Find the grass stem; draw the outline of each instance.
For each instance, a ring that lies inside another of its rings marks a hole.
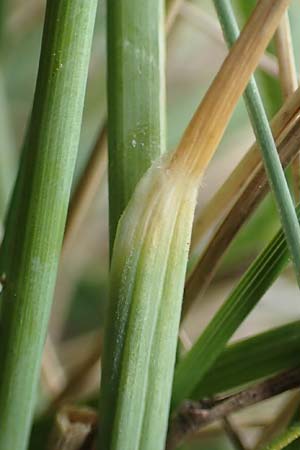
[[[47,328],[63,235],[72,180],[79,141],[85,90],[97,1],[89,0],[83,3],[79,0],[48,0],[47,6],[39,70],[32,112],[18,176],[7,219],[0,260],[0,273],[7,275],[2,295],[2,317],[0,395],[0,419],[1,425],[0,450],[15,449],[22,450],[26,448],[34,406],[41,359]]]

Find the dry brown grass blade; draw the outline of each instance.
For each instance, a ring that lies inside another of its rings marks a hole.
[[[279,72],[281,85],[284,97],[287,98],[297,89],[298,85],[296,68],[291,33],[290,25],[287,11],[283,17],[277,30],[275,36],[276,47],[279,66]]]
[[[276,47],[279,65],[279,72],[282,91],[285,98],[289,97],[298,87],[297,73],[296,69],[292,39],[288,13],[287,11],[283,17],[276,33],[275,36]],[[300,160],[298,156],[292,164],[293,186],[294,194],[296,203],[298,203],[300,199]]]
[[[271,0],[260,0],[240,36],[232,48],[215,78],[187,128],[177,150],[171,160],[171,167],[181,169],[189,176],[198,178],[202,176],[218,146],[236,104],[243,92],[249,80],[249,76],[254,72],[260,57],[264,51],[274,32],[282,15],[290,3],[290,0],[279,0],[275,3]],[[245,62],[245,53],[248,57]],[[241,64],[242,59],[245,63]]]
[[[222,421],[224,429],[233,446],[236,450],[246,450],[246,447],[241,438],[236,428],[228,417],[225,416]]]
[[[180,16],[195,26],[218,44],[227,49],[223,36],[221,28],[217,20],[215,19],[209,14],[204,11],[197,5],[188,1],[182,2],[180,10]],[[266,52],[265,52],[262,57],[259,64],[259,68],[270,75],[274,77],[278,77],[279,71],[278,64],[276,58],[272,55]]]
[[[7,29],[12,37],[21,30],[24,34],[24,31],[31,27],[34,22],[42,19],[43,13],[45,9],[46,1],[44,0],[30,0],[25,3],[19,4],[13,11],[9,18],[8,16]]]
[[[70,407],[65,407],[57,414],[54,427],[49,441],[48,450],[92,450],[92,443],[95,433],[97,421],[97,415],[93,410],[86,408],[78,408],[68,406]]]
[[[229,212],[210,240],[202,256],[194,270],[188,278],[186,283],[182,317],[184,318],[195,299],[205,291],[216,271],[219,263],[226,250],[233,239],[242,226],[250,216],[269,190],[269,186],[265,171],[261,164],[253,175],[247,185],[236,200]],[[296,116],[294,123],[290,124],[290,127],[282,133],[277,140],[279,153],[284,168],[294,159],[300,148],[300,116]]]
[[[53,399],[49,408],[49,411],[54,411],[65,402],[70,400],[75,394],[78,398],[82,386],[85,382],[89,375],[91,371],[94,367],[99,365],[100,361],[100,357],[102,350],[102,339],[101,339],[88,349],[87,355],[81,363],[71,375],[68,382],[65,386]]]
[[[63,245],[63,253],[67,250],[80,226],[86,216],[99,187],[103,181],[106,172],[107,162],[107,135],[106,122],[101,128],[96,141],[84,170],[77,184],[69,206]]]
[[[197,254],[197,248],[208,230],[218,221],[234,202],[251,178],[259,165],[262,166],[262,162],[259,150],[257,144],[254,144],[239,163],[225,182],[199,214],[194,223],[191,247],[191,253],[193,256]],[[274,136],[277,140],[282,132],[293,122],[300,111],[300,88],[284,104],[271,122],[272,131]]]
[[[292,393],[290,397],[273,422],[266,426],[265,426],[260,435],[253,450],[259,450],[263,448],[285,428],[290,422],[300,402],[300,390]]]
[[[63,368],[60,362],[55,348],[50,336],[48,336],[46,342],[44,350],[42,363],[41,374],[41,380],[44,387],[49,395],[54,397],[58,395],[61,391],[65,385],[66,381],[66,376]]]
[[[184,2],[184,0],[166,0],[166,33],[169,33],[171,29],[174,24],[182,5]]]

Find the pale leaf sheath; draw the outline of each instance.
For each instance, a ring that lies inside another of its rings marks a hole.
[[[164,377],[167,382],[166,389],[170,399],[171,387],[165,370],[173,372],[180,309],[192,223],[196,199],[197,185],[194,179],[188,180],[183,172],[176,169],[170,170],[164,159],[159,165],[150,169],[139,184],[118,225],[112,261],[111,280],[110,307],[106,332],[107,339],[103,363],[104,368],[102,382],[103,389],[102,406],[110,405],[103,418],[100,448],[122,449],[147,448],[147,443],[139,444],[140,439],[144,440],[148,436],[163,442],[166,429],[167,416],[164,412],[161,422],[163,437],[142,431],[145,427],[149,426],[148,415],[153,406],[148,404],[152,399],[146,396],[151,377]],[[166,357],[166,367],[159,368],[159,373],[153,374],[149,368],[150,364],[156,366],[155,361],[150,361],[151,343],[156,346],[162,339],[168,339],[173,348]],[[156,335],[153,341],[159,308],[167,308],[178,324],[174,327],[174,319],[170,316],[170,326],[165,324],[166,332],[163,337]],[[158,405],[156,401],[156,413],[159,420]],[[165,411],[166,397],[161,408]],[[113,441],[109,448],[110,434]],[[156,396],[153,390],[152,402]]]

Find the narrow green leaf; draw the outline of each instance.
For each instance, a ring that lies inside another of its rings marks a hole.
[[[198,399],[218,393],[224,392],[229,390],[271,375],[284,370],[299,366],[300,336],[300,321],[296,321],[270,330],[249,338],[241,340],[228,346],[217,359],[215,363],[199,383],[192,395],[192,399]]]
[[[164,0],[151,1],[147,0],[107,0],[108,72],[108,123],[109,157],[109,184],[110,242],[113,243],[118,221],[133,192],[138,181],[154,160],[165,151],[165,94],[164,71]]]
[[[292,418],[289,424],[292,427],[299,425],[299,418],[300,414],[299,401],[297,406]],[[289,450],[298,450],[299,448],[299,441],[296,439],[295,439],[286,446],[286,449]]]
[[[300,228],[292,199],[276,147],[276,146],[268,120],[254,77],[252,77],[246,89],[244,97],[251,121],[261,153],[272,190],[274,194],[283,228],[285,232],[288,245],[294,262],[297,281],[300,287]],[[231,5],[230,0],[214,0],[214,4],[224,33],[225,38],[229,46],[233,45],[239,35],[239,30]]]
[[[298,423],[291,426],[271,443],[265,447],[264,448],[263,450],[281,450],[289,446],[289,444],[293,443],[295,441],[300,438],[300,424],[298,421]]]
[[[215,362],[227,342],[248,314],[252,310],[279,275],[281,271],[287,264],[289,260],[289,253],[282,228],[269,244],[253,263],[222,306],[217,312],[204,331],[200,336],[192,348],[179,363],[175,372],[173,391],[173,406],[175,407],[185,399],[191,397],[194,390]],[[300,217],[300,205],[297,210],[298,220]]]
[[[266,105],[266,109],[269,117],[272,117],[276,114],[282,103],[282,99],[280,85],[279,80],[272,77],[264,72],[258,68],[256,77],[258,81],[259,88],[261,92],[264,104]],[[234,0],[240,14],[241,18],[243,22],[247,21],[255,6],[256,0]]]
[[[6,277],[2,293],[2,313],[0,377],[0,450],[16,449],[21,450],[26,448],[33,411],[42,351],[46,333],[57,270],[74,167],[79,140],[85,89],[97,0],[48,0],[47,6],[39,70],[33,108],[17,182],[7,221],[7,230],[1,252],[0,273]]]

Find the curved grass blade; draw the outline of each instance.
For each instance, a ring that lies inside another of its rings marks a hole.
[[[232,241],[243,225],[268,192],[268,181],[262,164],[254,174],[240,195],[233,204],[230,210],[215,232],[202,254],[200,259],[188,277],[186,282],[183,309],[183,319],[196,298],[206,290],[217,269],[222,257]],[[295,119],[295,123],[291,124],[291,128],[278,147],[282,160],[283,167],[286,167],[295,157],[298,154],[300,146],[300,117]]]
[[[291,444],[300,438],[300,426],[299,422],[298,422],[291,426],[271,443],[266,446],[263,450],[281,450],[285,448],[290,446],[290,444]]]
[[[300,347],[300,321],[296,321],[267,331],[246,339],[241,340],[228,346],[217,359],[215,363],[202,379],[192,394],[193,399],[199,399],[219,393],[238,388],[243,385],[274,374],[281,371],[299,366],[299,360],[298,355]]]
[[[231,204],[245,187],[250,180],[252,176],[262,165],[260,154],[257,144],[254,144],[248,151],[219,190],[215,194],[196,219],[193,228],[193,233],[191,245],[191,251],[194,259],[197,255],[197,247],[210,227],[215,223]],[[300,89],[298,89],[283,105],[271,122],[272,133],[276,139],[277,146],[281,139],[281,135],[289,127],[291,122],[295,122],[297,116],[299,116],[300,104]]]
[[[280,161],[267,117],[258,90],[254,77],[252,77],[246,89],[244,97],[254,131],[259,145],[271,188],[274,194],[282,225],[285,232],[287,241],[294,264],[296,279],[300,287],[300,229],[292,198],[290,194],[288,186]],[[214,4],[226,39],[229,46],[233,45],[239,34],[238,26],[231,7],[230,0],[214,0]]]
[[[272,284],[289,261],[289,253],[283,232],[281,229],[269,244],[254,262],[210,322],[191,349],[178,364],[175,373],[173,389],[173,407],[177,407],[183,400],[190,397],[197,386],[212,366],[222,351],[227,342],[242,322]],[[300,206],[297,206],[297,210],[298,221],[300,217]]]

